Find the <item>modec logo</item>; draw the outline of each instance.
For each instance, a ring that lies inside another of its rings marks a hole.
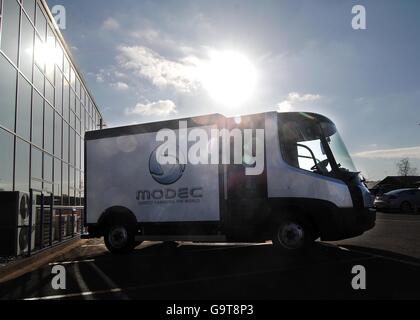
[[[158,154],[159,150],[163,150],[158,147],[151,153],[149,160],[149,171],[154,180],[163,185],[168,185],[174,183],[180,179],[182,175],[185,170],[186,164],[180,164],[180,162],[176,155],[172,155],[170,154],[166,155],[167,159],[168,157],[173,158],[171,163],[161,164],[158,160],[163,154]]]

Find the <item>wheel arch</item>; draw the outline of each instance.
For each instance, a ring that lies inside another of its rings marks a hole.
[[[113,206],[108,208],[103,212],[98,220],[98,226],[102,231],[108,226],[121,223],[127,224],[131,226],[136,227],[138,222],[136,217],[133,212],[129,209],[123,206]]]
[[[270,208],[267,222],[270,224],[274,224],[280,220],[285,214],[290,214],[296,217],[301,217],[310,223],[317,235],[321,234],[329,219],[335,210],[335,205],[327,201],[317,199],[295,198],[281,198],[270,201]]]

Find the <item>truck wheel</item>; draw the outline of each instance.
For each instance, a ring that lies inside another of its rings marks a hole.
[[[135,248],[137,243],[134,239],[134,233],[129,230],[125,225],[115,225],[108,227],[105,233],[104,237],[104,241],[107,248],[110,252],[115,253],[127,253],[131,251]]]
[[[273,233],[272,240],[274,246],[284,252],[289,253],[299,253],[304,251],[308,249],[313,245],[314,241],[314,232],[312,227],[310,223],[304,219],[298,219],[294,217],[289,216],[282,219],[277,225]]]

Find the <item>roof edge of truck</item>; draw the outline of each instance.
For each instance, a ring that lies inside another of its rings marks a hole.
[[[187,121],[188,127],[210,125],[226,119],[232,119],[238,116],[249,116],[274,113],[306,116],[304,117],[332,122],[330,119],[320,114],[311,112],[289,112],[267,111],[258,113],[240,115],[227,117],[219,113],[210,114],[191,117],[186,117],[167,120],[150,122],[102,129],[98,130],[88,131],[85,134],[85,140],[92,140],[120,136],[158,131],[163,128],[172,129],[179,129],[179,121]]]
[[[98,130],[88,131],[85,134],[85,140],[91,140],[104,138],[111,137],[129,135],[134,134],[151,132],[155,132],[163,128],[174,129],[179,129],[179,121],[187,121],[189,127],[200,125],[212,124],[216,121],[220,121],[226,119],[224,115],[217,113],[213,113],[215,114],[210,114],[191,117],[178,118],[174,119],[167,120],[142,123],[131,125],[108,128]]]

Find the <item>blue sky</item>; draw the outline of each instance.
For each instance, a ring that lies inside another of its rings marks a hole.
[[[154,1],[127,0],[115,1],[91,0],[48,0],[49,7],[58,4],[65,6],[67,15],[67,29],[62,31],[108,125],[112,126],[218,112],[228,115],[275,110],[310,111],[324,114],[336,123],[357,167],[370,179],[379,179],[396,173],[395,162],[406,155],[420,171],[420,42],[418,34],[420,27],[420,2],[415,0],[391,1],[315,1],[311,0],[280,1],[276,0],[250,1],[206,1],[202,0]],[[247,58],[256,70],[255,88],[247,101],[237,106],[227,105],[213,99],[197,77],[197,66],[209,60],[209,52],[236,52]],[[352,15],[351,10],[354,4],[363,4],[367,12],[367,30],[353,30],[351,26]]]

